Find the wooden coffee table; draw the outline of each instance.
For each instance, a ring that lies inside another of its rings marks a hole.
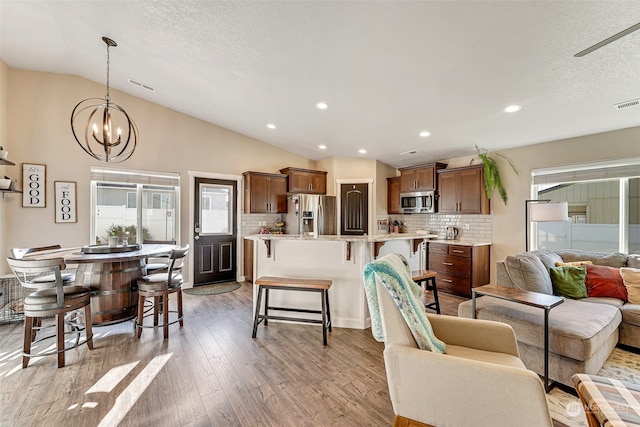
[[[533,292],[502,286],[490,284],[472,289],[472,310],[473,318],[476,319],[476,296],[488,296],[544,309],[544,380],[545,391],[548,392],[551,388],[553,381],[549,382],[549,343],[549,334],[548,319],[550,310],[564,302],[564,297],[557,296]]]

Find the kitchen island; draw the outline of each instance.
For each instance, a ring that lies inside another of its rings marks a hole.
[[[413,233],[395,233],[369,236],[319,235],[321,236],[262,234],[248,236],[244,238],[253,241],[253,277],[258,278],[262,276],[281,276],[295,278],[317,278],[333,280],[333,285],[329,292],[332,323],[335,327],[362,329],[370,328],[370,319],[362,282],[362,272],[365,264],[380,256],[393,252],[403,254],[407,259],[412,270],[425,268],[423,248],[427,239],[436,238],[436,235]],[[319,308],[319,302],[315,296],[304,292],[275,292],[270,295],[270,305],[285,307],[289,306],[313,310]],[[257,294],[254,288],[254,305]]]

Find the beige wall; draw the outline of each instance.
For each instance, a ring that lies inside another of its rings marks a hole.
[[[2,212],[0,257],[4,260],[10,247],[27,247],[58,243],[64,246],[81,246],[89,243],[90,229],[90,165],[106,165],[89,157],[76,143],[70,129],[70,115],[74,106],[83,98],[104,96],[105,86],[75,76],[7,69],[4,65],[0,69],[0,118],[10,125],[1,127],[7,136],[2,143],[17,167],[5,168],[4,173],[19,181],[21,188],[20,163],[46,164],[46,208],[22,208],[20,195],[6,195],[0,208]],[[181,243],[188,243],[189,182],[188,171],[239,175],[248,170],[275,172],[284,167],[315,168],[315,162],[270,145],[137,98],[112,90],[111,99],[126,109],[139,127],[139,142],[135,154],[124,163],[113,166],[128,169],[177,172],[181,174]],[[54,224],[54,207],[53,184],[55,180],[77,181],[78,222],[74,224]],[[0,265],[0,273],[9,271],[3,261]]]

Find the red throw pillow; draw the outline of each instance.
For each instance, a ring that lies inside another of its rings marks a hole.
[[[585,282],[587,289],[588,297],[610,297],[619,299],[626,302],[628,299],[627,291],[622,278],[619,268],[597,265],[585,265],[586,269],[586,275]]]

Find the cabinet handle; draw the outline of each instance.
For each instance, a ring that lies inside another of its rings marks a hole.
[[[464,253],[464,251],[460,250],[458,250],[452,249],[452,252],[457,253]]]
[[[443,265],[451,266],[455,265],[453,263],[443,262]]]
[[[449,279],[443,279],[445,278],[441,279],[443,282],[452,283],[453,283],[453,281]]]

